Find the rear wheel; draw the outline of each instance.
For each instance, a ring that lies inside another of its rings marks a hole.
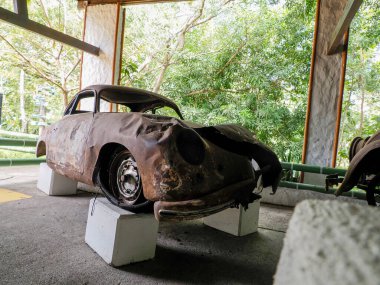
[[[135,159],[129,151],[125,149],[114,151],[110,160],[107,171],[99,171],[98,181],[102,190],[107,198],[114,204],[124,209],[135,212],[148,212],[152,210],[153,202],[146,200],[143,194],[143,190],[141,178]]]

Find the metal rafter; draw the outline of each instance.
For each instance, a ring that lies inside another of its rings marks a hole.
[[[337,52],[339,47],[342,46],[342,40],[345,32],[348,30],[349,26],[360,7],[363,1],[364,0],[349,0],[343,12],[343,14],[339,21],[329,42],[327,54],[331,55]]]
[[[0,20],[7,22],[27,30],[38,34],[57,41],[62,43],[76,48],[97,56],[99,55],[100,49],[97,47],[73,37],[28,19],[28,15],[26,3],[26,0],[14,0],[15,13],[8,10],[0,7]]]
[[[86,5],[91,5],[110,4],[115,4],[119,3],[122,5],[128,5],[145,4],[149,4],[167,2],[174,2],[189,1],[193,1],[191,0],[86,0],[78,0],[78,5],[79,7],[83,7]]]
[[[25,0],[13,0],[14,8],[14,12],[18,14],[20,16],[24,16],[22,17],[28,18],[27,1]]]

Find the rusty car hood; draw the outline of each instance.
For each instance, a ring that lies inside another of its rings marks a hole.
[[[228,151],[254,159],[265,172],[263,175],[263,186],[266,187],[272,185],[275,192],[279,182],[282,168],[277,156],[274,152],[255,138],[254,134],[245,128],[234,124],[226,124],[222,125],[218,125],[206,127],[193,127],[194,130],[204,138]]]

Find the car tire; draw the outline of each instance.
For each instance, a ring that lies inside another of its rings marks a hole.
[[[103,172],[103,179],[101,179],[101,171],[98,172],[98,184],[108,200],[115,205],[126,210],[137,213],[146,212],[151,212],[153,209],[153,202],[148,200],[144,197],[142,183],[135,159],[129,151],[125,149],[118,149],[112,154],[107,171]]]

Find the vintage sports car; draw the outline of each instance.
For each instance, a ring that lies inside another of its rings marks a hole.
[[[252,192],[261,180],[264,187],[272,186],[273,192],[276,190],[282,168],[275,153],[256,139],[253,134],[244,128],[236,125],[222,125],[206,127],[184,120],[178,107],[174,102],[160,95],[139,89],[107,85],[95,85],[84,89],[75,96],[65,111],[62,119],[44,130],[37,145],[37,156],[46,155],[47,164],[56,172],[70,178],[87,184],[100,186],[106,197],[114,204],[131,211],[139,212],[151,210],[153,205],[156,218],[178,220],[199,218],[240,204],[245,207],[260,196]]]

